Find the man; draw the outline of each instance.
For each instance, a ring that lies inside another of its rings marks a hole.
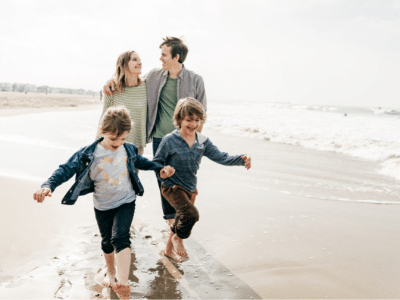
[[[162,138],[167,134],[175,130],[172,120],[177,101],[182,98],[191,97],[198,100],[203,106],[205,111],[207,110],[207,103],[204,83],[202,77],[194,72],[187,69],[183,64],[188,53],[188,49],[181,39],[173,37],[166,37],[160,45],[162,68],[157,68],[150,71],[146,76],[148,109],[147,138],[147,143],[153,142],[153,155],[155,155]],[[175,210],[161,194],[162,205],[164,216],[170,226],[174,223],[175,214]],[[188,257],[186,250],[184,257],[178,255],[173,249],[173,245],[171,240],[173,233],[171,231],[164,254],[179,262]],[[114,90],[113,80],[109,80],[103,88],[105,94],[111,96],[110,86]],[[201,124],[197,131],[201,132],[203,124]],[[158,181],[160,188],[162,184]]]

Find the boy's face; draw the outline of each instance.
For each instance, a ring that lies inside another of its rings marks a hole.
[[[110,133],[105,133],[103,134],[104,138],[102,142],[101,143],[102,146],[107,149],[112,151],[116,151],[121,145],[123,145],[126,140],[129,133],[129,131],[126,131],[118,137],[117,136],[114,132],[113,134]]]
[[[181,129],[180,129],[182,133],[188,136],[192,136],[195,135],[196,130],[199,128],[201,120],[197,115],[190,116],[186,115],[182,121],[181,124]]]

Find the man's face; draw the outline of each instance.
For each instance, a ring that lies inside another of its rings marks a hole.
[[[162,69],[165,70],[169,70],[173,67],[178,65],[179,63],[179,54],[172,58],[171,53],[171,47],[167,46],[168,45],[163,45],[161,48],[161,55],[160,59],[162,63]]]

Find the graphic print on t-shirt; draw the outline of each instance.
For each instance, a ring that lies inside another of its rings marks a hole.
[[[98,170],[103,177],[105,181],[115,186],[121,184],[127,172],[126,170],[127,158],[119,157],[116,159],[108,157],[104,157],[97,166]],[[116,178],[110,177],[110,171],[114,171],[114,175],[116,170],[117,171],[121,171],[122,170],[125,169],[119,176],[120,177]],[[120,168],[122,167],[118,166],[122,161],[125,167],[125,168]],[[110,169],[111,166],[111,170]]]
[[[103,210],[112,209],[126,203],[132,202],[136,197],[135,193],[132,186],[127,165],[128,159],[125,147],[121,146],[115,151],[108,150],[98,144],[93,154],[94,160],[90,169],[90,177],[94,182],[95,191],[93,195],[94,205],[96,209]]]

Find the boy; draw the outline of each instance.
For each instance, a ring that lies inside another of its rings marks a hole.
[[[203,156],[207,156],[211,160],[224,165],[244,165],[246,169],[250,169],[251,165],[251,160],[250,156],[244,155],[230,156],[226,153],[220,152],[217,147],[213,145],[209,139],[196,131],[205,122],[206,116],[202,105],[195,99],[189,97],[179,100],[174,112],[174,124],[178,129],[165,136],[162,140],[153,161],[165,165],[169,165],[175,169],[175,175],[165,179],[160,178],[162,183],[161,188],[162,194],[176,211],[176,216],[174,222],[171,227],[171,231],[168,242],[171,241],[175,252],[173,256],[165,251],[165,255],[181,262],[185,258],[189,258],[183,243],[183,239],[188,238],[194,225],[199,219],[199,214],[194,204],[195,198],[198,193],[196,188],[197,180],[196,174]]]

